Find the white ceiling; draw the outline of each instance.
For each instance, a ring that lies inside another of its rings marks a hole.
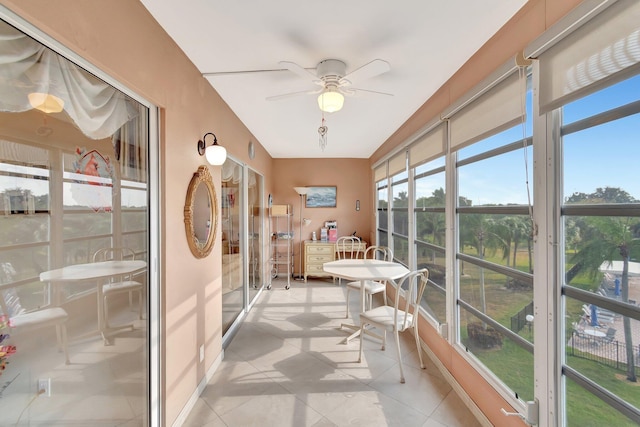
[[[328,0],[321,1],[295,0],[248,1],[207,0],[140,0],[203,74],[240,71],[281,69],[280,61],[294,62],[315,73],[316,64],[325,59],[339,59],[346,63],[348,73],[375,59],[381,59],[390,63],[391,71],[358,83],[359,88],[390,93],[395,96],[369,94],[346,97],[343,109],[334,113],[325,113],[328,145],[323,152],[318,145],[318,128],[321,124],[322,114],[317,105],[317,95],[307,95],[267,102],[266,97],[292,92],[318,89],[316,85],[289,70],[255,73],[229,74],[206,78],[273,158],[368,158],[389,137],[510,18],[523,6],[526,0]],[[224,135],[216,134],[224,146]]]

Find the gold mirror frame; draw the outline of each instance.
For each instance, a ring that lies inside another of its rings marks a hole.
[[[217,196],[208,167],[203,165],[194,174],[189,184],[186,197],[184,209],[184,214],[185,230],[189,247],[193,255],[197,258],[203,258],[209,255],[213,248],[217,231],[218,217]],[[200,185],[204,185],[207,191],[209,198],[211,226],[206,240],[203,244],[196,236],[193,219],[194,213],[195,195]]]

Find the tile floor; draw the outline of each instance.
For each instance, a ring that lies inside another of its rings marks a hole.
[[[373,339],[365,339],[364,361],[358,364],[359,339],[343,344],[348,331],[339,327],[345,320],[345,290],[329,281],[311,280],[306,283],[293,281],[290,289],[285,291],[283,283],[274,281],[272,290],[263,292],[226,351],[224,359],[184,423],[185,427],[308,426],[362,426],[475,427],[480,425],[425,354],[426,370],[420,370],[415,344],[408,332],[401,337],[406,383],[401,385],[393,337],[384,352]],[[359,302],[353,297],[350,312],[357,315]]]
[[[145,419],[148,411],[146,405],[147,387],[146,320],[137,320],[137,313],[126,308],[118,312],[114,310],[109,314],[113,325],[134,321],[135,330],[121,330],[112,339],[112,345],[105,346],[101,338],[97,333],[95,320],[82,323],[71,321],[69,327],[70,342],[69,346],[70,364],[65,366],[63,355],[56,349],[54,328],[45,328],[16,335],[17,352],[11,356],[9,365],[0,378],[0,427],[139,427],[146,424]],[[38,396],[36,388],[37,379],[51,378],[51,396]],[[94,333],[83,339],[76,339],[80,335],[93,330]]]

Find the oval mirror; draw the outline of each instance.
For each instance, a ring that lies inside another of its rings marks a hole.
[[[184,211],[184,215],[185,229],[189,246],[191,251],[196,258],[203,258],[209,255],[213,247],[217,229],[217,199],[215,190],[212,179],[207,166],[200,166],[190,181],[185,202]]]

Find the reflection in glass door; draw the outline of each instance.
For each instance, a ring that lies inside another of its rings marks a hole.
[[[248,254],[249,264],[248,268],[249,286],[248,288],[249,294],[248,302],[251,303],[262,286],[262,238],[263,231],[262,202],[262,189],[263,181],[262,176],[250,169],[248,169],[248,234]]]
[[[1,20],[0,54],[3,58],[0,71],[0,270],[0,425],[150,425],[150,391],[149,314],[145,298],[153,297],[146,263],[156,238],[148,233],[154,217],[150,201],[150,120],[155,120],[152,110]],[[94,263],[103,252],[119,253],[119,269],[105,267],[97,276]],[[41,396],[38,379],[44,380],[51,395]],[[100,411],[88,411],[87,398],[91,405]],[[122,276],[124,268],[133,275]]]
[[[223,336],[230,336],[229,332],[261,290],[263,285],[263,248],[263,177],[249,168],[227,157],[222,167],[221,176],[221,211],[222,251],[222,314]]]
[[[244,262],[243,258],[244,246],[241,238],[243,234],[241,216],[243,189],[243,166],[228,158],[222,166],[221,181],[221,210],[222,254],[222,319],[223,333],[224,335],[243,310],[244,306]]]

